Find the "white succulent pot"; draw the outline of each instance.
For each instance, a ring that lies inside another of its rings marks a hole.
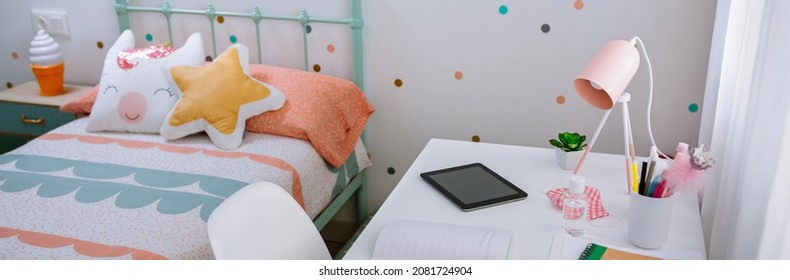
[[[562,168],[566,170],[571,170],[575,169],[577,165],[583,154],[583,151],[566,152],[559,148],[555,148],[555,152],[558,165]]]

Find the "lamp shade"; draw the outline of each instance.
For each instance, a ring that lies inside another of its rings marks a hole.
[[[638,68],[640,57],[636,48],[633,44],[623,40],[615,40],[604,45],[577,77],[574,82],[574,87],[578,94],[587,102],[595,107],[606,110],[611,109],[630,82]]]

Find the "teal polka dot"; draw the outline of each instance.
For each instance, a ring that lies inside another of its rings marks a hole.
[[[499,8],[499,13],[503,15],[507,14],[508,12],[508,7],[504,5],[501,5]]]
[[[152,42],[153,41],[153,37],[149,32],[145,37],[148,42]]]
[[[699,110],[699,106],[695,103],[691,103],[688,107],[688,110],[693,113],[697,112]]]
[[[234,43],[234,45],[237,41],[237,37],[235,35],[231,35],[229,39],[231,43]]]

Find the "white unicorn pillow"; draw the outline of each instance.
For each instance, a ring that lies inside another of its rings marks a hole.
[[[88,131],[115,131],[130,132],[159,133],[163,121],[178,99],[167,77],[167,72],[170,67],[179,65],[198,66],[204,64],[204,53],[201,33],[193,33],[181,48],[177,49],[155,45],[144,48],[134,49],[135,41],[133,33],[126,29],[109,50],[104,62],[104,66],[100,80],[98,93],[89,118]]]

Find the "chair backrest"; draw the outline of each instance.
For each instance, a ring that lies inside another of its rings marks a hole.
[[[229,197],[214,210],[208,221],[208,236],[216,259],[331,259],[327,247],[314,224],[307,214],[283,188],[273,183],[263,182],[248,185]]]

